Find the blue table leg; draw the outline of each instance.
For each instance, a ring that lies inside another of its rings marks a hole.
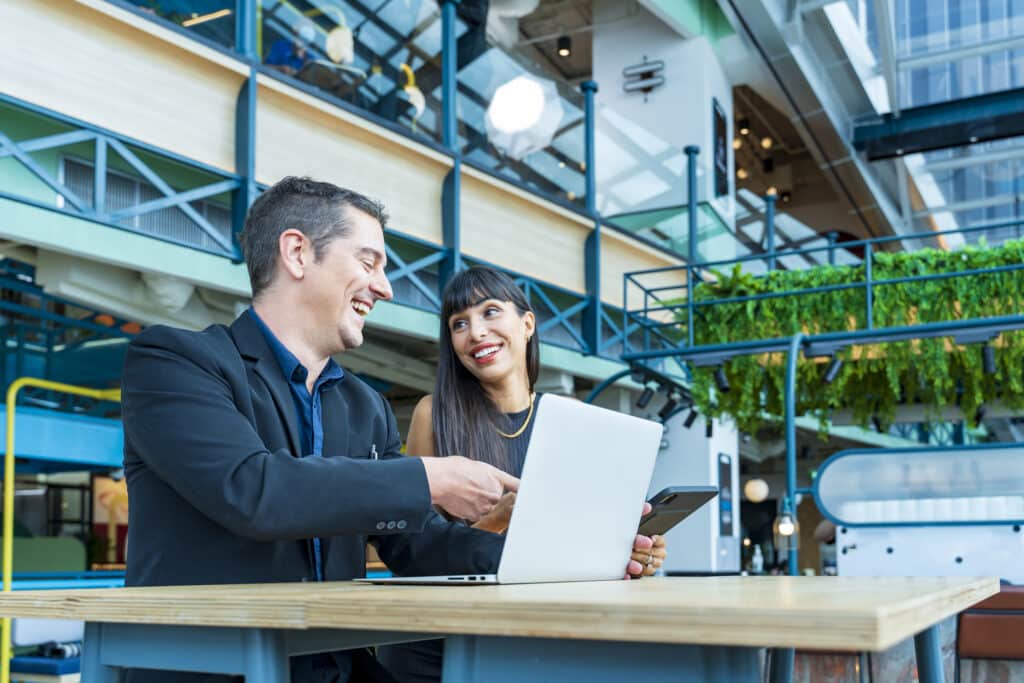
[[[757,649],[752,648],[552,639],[449,635],[446,640],[442,681],[446,683],[519,683],[530,680],[590,683],[619,683],[630,680],[669,681],[676,683],[760,683]]]
[[[81,662],[81,680],[90,683],[119,683],[120,677],[120,668],[104,664],[102,656],[103,635],[102,630],[104,625],[96,623],[86,623],[83,644],[83,654]]]
[[[271,683],[290,683],[287,639],[286,634],[279,630],[265,629],[252,629],[243,633],[244,650],[245,678],[246,682]]]
[[[944,669],[941,654],[941,645],[939,625],[935,625],[915,635],[914,640],[919,683],[944,683]]]
[[[778,648],[769,650],[770,661],[769,674],[769,683],[791,683],[793,677],[795,654],[794,649]]]

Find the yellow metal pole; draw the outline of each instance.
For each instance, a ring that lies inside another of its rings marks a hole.
[[[15,380],[9,387],[6,396],[6,412],[5,453],[3,483],[2,569],[2,592],[10,592],[12,588],[13,562],[13,547],[15,452],[15,416],[17,395],[22,388],[31,386],[63,393],[116,402],[121,402],[121,389],[99,390],[30,377],[24,377]],[[4,617],[0,626],[0,683],[10,683],[11,631],[11,622],[9,617]]]

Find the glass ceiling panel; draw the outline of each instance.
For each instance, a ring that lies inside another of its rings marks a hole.
[[[947,238],[947,246],[955,247],[965,243],[976,243],[982,238],[990,245],[1021,236],[1021,222],[1024,217],[1024,136],[909,156],[905,160],[927,208],[915,212],[915,225],[918,230],[941,230],[988,226],[992,228],[964,236]],[[1001,225],[1013,221],[1018,221],[1017,225]]]
[[[894,28],[895,92],[901,110],[1024,87],[1024,0],[888,0]],[[999,225],[1024,219],[1024,137],[914,155],[886,163],[905,164],[913,182],[906,202],[910,207],[914,231],[957,229],[992,225],[992,229],[963,237],[950,235],[939,241],[949,249],[984,238],[990,245],[1019,235],[1019,225]],[[825,6],[825,12],[852,62],[866,49],[877,58],[879,54],[879,32],[875,14],[875,0],[844,0]],[[889,109],[874,101],[879,114]],[[857,70],[866,86],[865,72]],[[875,72],[885,71],[881,62]]]
[[[1024,0],[888,0],[894,31],[898,99],[901,108],[915,107],[1024,86]],[[824,7],[837,37],[843,44],[849,59],[869,92],[876,91],[869,81],[885,71],[880,58],[879,33],[873,0],[841,0]],[[879,114],[890,110],[883,98],[872,98]]]

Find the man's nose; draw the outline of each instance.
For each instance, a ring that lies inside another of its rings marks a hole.
[[[376,297],[381,300],[390,301],[393,297],[393,291],[390,282],[382,269],[378,275],[371,282],[371,290]]]

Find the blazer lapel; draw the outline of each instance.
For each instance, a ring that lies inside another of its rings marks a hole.
[[[235,320],[231,327],[231,333],[242,357],[253,366],[254,371],[267,387],[286,431],[291,452],[296,458],[304,455],[300,450],[296,410],[291,391],[276,359],[262,331],[247,310]]]

